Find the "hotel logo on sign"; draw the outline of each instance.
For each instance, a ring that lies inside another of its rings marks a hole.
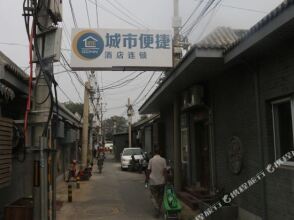
[[[90,60],[98,58],[103,52],[104,48],[104,42],[100,35],[97,33],[93,31],[83,31],[78,34],[75,37],[73,41],[72,48],[73,52],[81,59]]]

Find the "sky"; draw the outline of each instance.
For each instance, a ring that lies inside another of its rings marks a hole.
[[[173,4],[173,0],[71,0],[78,27],[83,28],[92,28],[147,29],[172,29]],[[215,3],[188,37],[191,44],[195,43],[205,36],[215,28],[219,26],[226,26],[241,29],[248,29],[261,19],[283,1],[281,0],[216,0]],[[28,40],[26,35],[24,21],[22,15],[22,0],[10,0],[8,1],[0,0],[0,50],[5,54],[19,66],[26,71],[28,66]],[[141,93],[139,100],[134,105],[136,121],[139,117],[137,110],[144,102],[156,87],[156,82],[161,73],[145,72],[129,84],[120,88],[105,90],[101,93],[104,106],[104,117],[107,118],[113,115],[118,115],[126,117],[126,107],[128,96],[133,102]],[[84,90],[82,86],[74,77],[72,82],[68,73],[60,73],[64,68],[57,62],[54,69],[56,80],[63,91],[58,91],[58,97],[60,102],[72,101],[75,102],[83,102]],[[62,51],[69,62],[70,59],[70,36],[71,30],[74,26],[69,0],[63,0],[63,22],[59,26],[63,28],[62,45]],[[100,88],[106,87],[110,84],[121,79],[133,72],[109,71],[96,71],[95,75]],[[180,8],[180,15],[184,24],[201,0],[179,0]],[[197,19],[197,12],[191,18],[183,30],[192,22]],[[77,72],[85,82],[87,78],[85,72]],[[96,14],[96,8],[95,1],[98,3],[98,20]],[[205,0],[201,3],[203,5],[209,0]],[[87,10],[88,10],[90,25],[88,21]],[[134,73],[130,76],[134,76],[138,73]]]

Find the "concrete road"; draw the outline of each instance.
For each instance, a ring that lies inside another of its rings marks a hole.
[[[144,188],[144,176],[145,175],[126,171],[121,171],[119,163],[114,162],[113,157],[107,154],[108,159],[105,162],[102,174],[98,174],[96,165],[94,169],[93,175],[89,181],[85,182],[81,182],[81,188],[77,190],[74,184],[73,191],[73,203],[67,203],[67,185],[63,183],[58,187],[58,192],[57,196],[58,202],[63,205],[57,213],[57,220],[97,220],[101,219],[106,220],[128,220],[132,219],[137,220],[149,220],[153,219],[154,210],[150,198],[150,194],[149,190]]]

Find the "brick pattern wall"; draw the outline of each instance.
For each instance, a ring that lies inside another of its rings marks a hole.
[[[173,119],[173,107],[171,104],[170,106],[166,106],[166,108],[162,110],[161,111],[161,119],[162,123],[161,128],[165,132],[160,132],[164,137],[163,143],[165,150],[165,155],[167,160],[173,160]]]
[[[261,166],[260,157],[260,152],[258,142],[258,133],[256,115],[256,106],[254,81],[253,74],[247,71],[240,66],[238,66],[210,82],[210,86],[213,98],[214,106],[213,115],[214,113],[214,120],[216,171],[217,188],[224,188],[226,193],[230,192],[259,172]],[[257,184],[246,192],[237,197],[234,202],[244,209],[255,214],[256,215],[261,216],[262,204],[261,197],[262,189],[261,191],[262,184]],[[243,162],[241,174],[235,175],[230,171],[228,161],[228,147],[230,142],[230,138],[234,136],[239,137],[242,143],[243,149]]]
[[[270,101],[293,94],[294,94],[294,57],[293,55],[294,47],[292,42],[280,46],[280,48],[273,53],[269,54],[260,61],[260,89],[262,109],[261,109],[264,114],[262,118],[262,126],[264,133],[263,138],[263,142],[265,150],[265,157],[266,163],[272,163],[274,159],[274,148],[273,133]],[[286,169],[282,168],[277,171],[266,179],[266,187],[267,195],[266,195],[268,211],[268,219],[271,220],[290,219],[294,219],[294,210],[291,204],[294,204],[294,169]]]
[[[216,153],[217,187],[224,187],[227,192],[237,187],[244,181],[253,176],[259,171],[264,168],[266,164],[274,162],[274,146],[271,107],[270,102],[274,100],[294,94],[294,45],[282,41],[278,48],[272,48],[272,53],[262,53],[259,58],[251,61],[249,57],[243,59],[249,60],[224,73],[223,75],[210,82],[210,86],[214,98],[215,148]],[[272,174],[267,176],[265,180],[265,196],[263,193],[263,184],[259,183],[246,192],[239,196],[235,201],[239,206],[248,211],[262,217],[262,213],[264,208],[263,197],[265,197],[267,214],[267,220],[293,219],[294,213],[292,206],[289,204],[294,204],[294,168],[290,169],[282,168]],[[243,170],[239,175],[233,175],[228,169],[227,149],[229,138],[233,136],[237,136],[241,139],[244,151]],[[259,144],[257,119],[258,115],[256,110],[257,100],[255,85],[255,77],[259,79],[258,90],[260,97],[261,127],[261,143],[263,148],[261,152]],[[261,153],[264,153],[264,164],[262,161]]]

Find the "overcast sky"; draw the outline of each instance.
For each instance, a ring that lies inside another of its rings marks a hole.
[[[88,19],[85,2],[87,2],[91,27],[110,28],[143,28],[147,26],[150,29],[172,29],[171,25],[173,10],[173,0],[97,0],[98,4],[98,23],[97,25],[95,0],[72,0],[73,8],[77,19],[78,27],[85,28],[89,27]],[[216,7],[212,7],[210,11],[201,21],[194,31],[189,37],[189,42],[194,43],[218,26],[228,26],[234,28],[248,29],[269,12],[282,2],[282,0],[221,0],[220,4]],[[18,65],[24,69],[28,66],[28,40],[25,32],[25,28],[22,13],[22,0],[10,0],[8,1],[0,0],[0,50],[4,53]],[[113,115],[121,115],[125,116],[125,106],[129,97],[133,100],[138,96],[152,75],[152,72],[146,72],[129,84],[119,89],[107,90],[102,93],[103,100],[106,104],[106,117]],[[81,101],[67,73],[56,74],[56,80],[70,99],[75,102],[81,102]],[[130,72],[102,72],[95,72],[100,88],[130,74]],[[200,0],[180,0],[180,15],[184,24]],[[69,5],[69,0],[63,0],[63,14],[64,20],[61,26],[66,27],[70,35],[70,31],[74,26],[71,11]],[[135,105],[136,111],[144,101],[144,97],[146,98],[150,95],[151,91],[146,95],[146,94],[154,84],[160,73],[156,73],[139,100],[141,101]],[[66,33],[63,33],[62,46],[64,55],[70,60],[70,46],[68,40],[70,36]],[[74,78],[74,83],[78,90],[82,99],[83,97],[83,88]],[[68,101],[68,98],[59,91],[59,101]],[[57,62],[55,72],[63,71]],[[86,77],[84,72],[78,72],[85,82]],[[191,19],[192,23],[197,17],[196,13]],[[118,8],[125,13],[117,11]]]

